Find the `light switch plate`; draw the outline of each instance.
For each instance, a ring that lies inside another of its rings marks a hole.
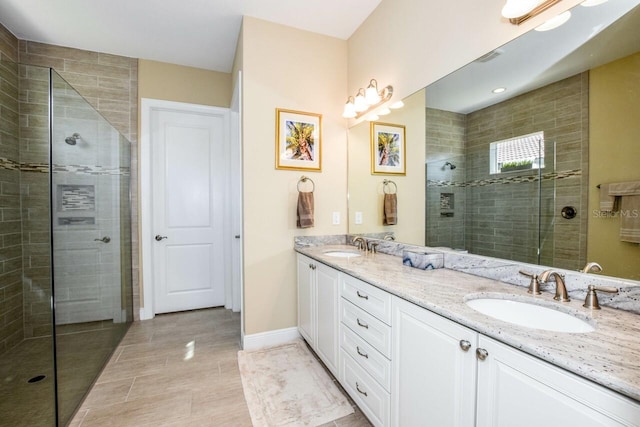
[[[356,212],[355,215],[355,224],[360,225],[363,223],[363,216],[362,212]]]
[[[332,217],[332,224],[335,225],[339,225],[340,223],[340,212],[333,212]]]

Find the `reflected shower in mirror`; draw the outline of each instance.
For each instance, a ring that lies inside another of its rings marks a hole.
[[[401,242],[459,249],[483,255],[575,270],[580,269],[589,261],[598,261],[603,267],[605,275],[640,280],[640,245],[619,241],[620,217],[600,213],[598,184],[640,180],[637,163],[640,158],[640,127],[636,118],[640,116],[639,79],[640,61],[640,9],[638,0],[618,0],[591,7],[575,6],[571,20],[562,27],[546,32],[531,31],[427,87],[423,94],[425,98],[422,106],[416,101],[413,108],[423,108],[426,132],[421,135],[414,129],[412,138],[407,137],[407,157],[424,152],[423,169],[407,167],[406,181],[411,182],[411,194],[415,198],[424,192],[425,222],[416,225],[402,216],[409,208],[398,202],[398,224],[392,228],[378,225],[379,205],[366,206],[359,191],[369,172],[357,164],[363,160],[354,154],[353,149],[362,149],[366,135],[360,123],[349,130],[349,185],[350,233],[394,232]],[[352,224],[355,212],[360,212],[365,221],[357,226]],[[500,87],[507,89],[496,94],[493,90]],[[570,210],[576,215],[562,215]]]

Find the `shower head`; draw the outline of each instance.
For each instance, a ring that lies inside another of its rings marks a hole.
[[[81,138],[79,133],[73,133],[73,135],[69,137],[65,138],[65,142],[70,145],[76,145],[77,141]]]
[[[446,168],[448,165],[451,171],[452,170],[456,169],[457,166],[449,162],[447,162],[444,164],[444,168]]]

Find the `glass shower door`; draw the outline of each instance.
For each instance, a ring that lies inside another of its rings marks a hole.
[[[130,263],[130,253],[126,248],[130,238],[126,237],[130,219],[128,207],[129,161],[129,143],[67,83],[56,73],[52,71],[51,80],[52,89],[51,198],[51,213],[53,252],[53,274],[55,309],[58,414],[60,425],[67,422],[124,333],[131,319],[130,298],[122,289],[130,289],[130,279],[123,272],[123,263]]]

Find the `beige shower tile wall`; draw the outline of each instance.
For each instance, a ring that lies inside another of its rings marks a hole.
[[[28,41],[19,40],[19,61],[24,64],[51,67],[67,81],[97,110],[132,143],[131,150],[131,189],[137,189],[137,134],[138,108],[137,104],[138,70],[138,63],[137,59]],[[138,275],[139,265],[138,260],[139,252],[137,213],[138,196],[136,191],[131,191],[132,201],[131,223],[133,292],[134,316],[138,319],[140,300],[139,296]]]
[[[542,263],[568,269],[579,269],[586,260],[587,189],[588,157],[588,73],[585,72],[467,115],[467,182],[492,178],[488,170],[489,146],[491,142],[544,130],[547,145],[545,151],[549,159],[553,158],[550,148],[552,142],[556,142],[555,172],[564,172],[564,178],[543,180],[542,218],[543,226]],[[535,216],[527,216],[537,196],[537,186],[528,184],[519,184],[518,191],[504,191],[506,185],[502,182],[499,194],[489,186],[477,187],[475,195],[485,204],[478,208],[484,216],[480,222],[467,228],[467,239],[478,244],[478,253],[510,259],[513,254],[520,251],[525,255],[530,246],[525,238],[525,247],[520,244],[518,232],[522,235],[537,231],[537,221]],[[508,242],[503,241],[505,236],[487,236],[483,234],[488,222],[500,223],[501,228],[514,230]],[[573,220],[563,219],[559,213],[563,206],[575,206],[579,215]],[[552,164],[547,164],[543,174],[554,170]],[[486,247],[493,250],[489,253],[481,252]]]
[[[24,339],[23,329],[22,282],[22,237],[20,217],[20,173],[17,167],[19,159],[18,146],[18,69],[15,63],[18,55],[18,40],[0,24],[0,222],[0,355]]]

